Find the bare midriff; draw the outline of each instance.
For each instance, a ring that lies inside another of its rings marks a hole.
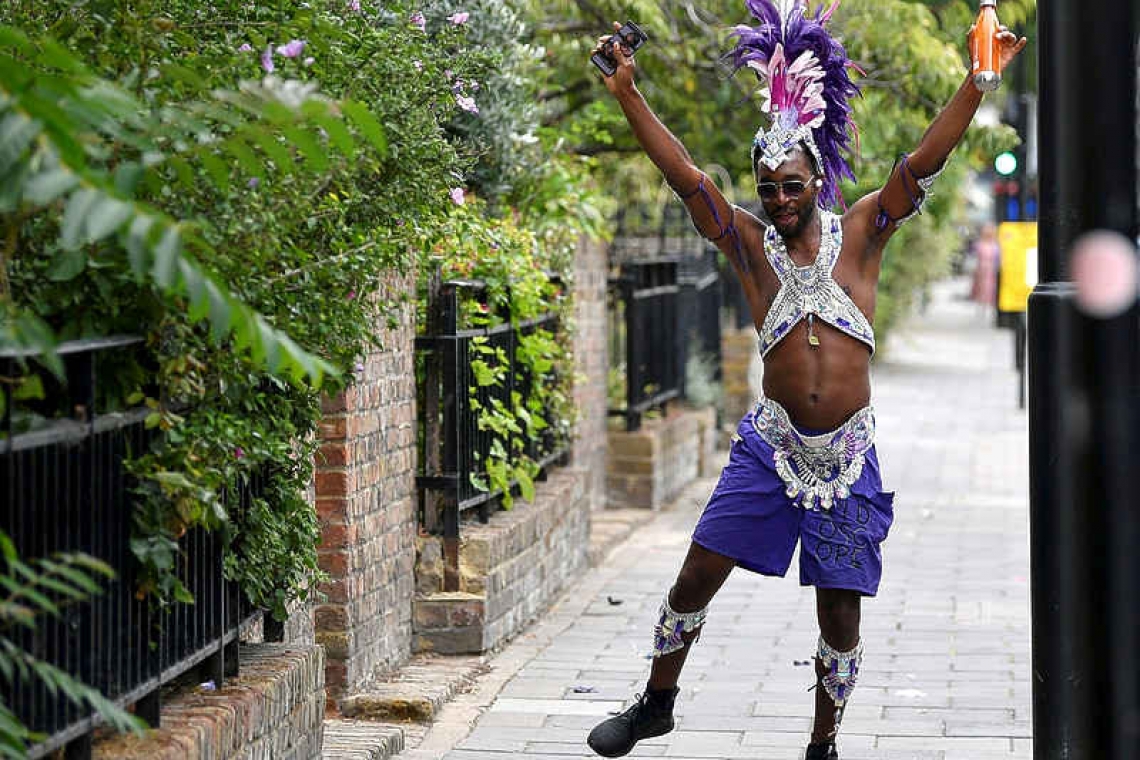
[[[835,430],[855,413],[870,404],[870,350],[865,344],[816,319],[811,329],[820,342],[818,346],[809,345],[807,320],[803,320],[767,354],[764,360],[763,391],[765,396],[781,404],[796,425],[826,431]]]

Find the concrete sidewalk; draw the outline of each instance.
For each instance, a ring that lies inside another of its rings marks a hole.
[[[867,657],[838,742],[843,760],[937,758],[943,760],[1029,760],[1031,754],[1026,415],[1018,411],[1011,333],[994,330],[973,305],[957,299],[968,286],[957,280],[938,286],[931,308],[898,331],[875,366],[875,402],[886,488],[897,489],[895,525],[884,548],[885,578],[878,597],[866,601],[862,618]],[[444,710],[417,748],[400,755],[411,760],[539,760],[594,757],[583,742],[589,729],[644,686],[654,614],[682,559],[693,525],[715,480],[696,483],[674,507],[656,517],[580,581],[543,619],[491,660],[491,672]],[[708,623],[682,677],[675,732],[637,745],[632,757],[785,759],[802,758],[813,704],[811,659],[816,639],[813,593],[799,587],[794,564],[788,579],[769,579],[736,570],[711,605]]]

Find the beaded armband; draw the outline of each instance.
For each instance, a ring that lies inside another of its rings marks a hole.
[[[842,652],[832,648],[820,635],[817,656],[825,670],[820,682],[838,707],[843,707],[857,683],[859,669],[863,658],[863,644],[862,640],[851,650]]]
[[[680,613],[673,610],[669,603],[667,592],[659,611],[659,619],[654,630],[654,645],[653,656],[658,657],[670,654],[683,648],[685,644],[682,638],[682,633],[689,633],[700,628],[704,624],[707,614],[707,607],[690,613]]]
[[[926,177],[917,177],[910,167],[907,154],[903,154],[900,158],[901,169],[900,176],[903,186],[910,198],[912,205],[911,210],[900,217],[892,218],[882,205],[880,198],[877,214],[875,220],[875,227],[880,232],[884,231],[891,223],[900,226],[917,214],[921,213],[922,206],[931,193],[931,189],[935,181],[944,169],[945,165],[932,174]]]
[[[743,254],[742,247],[738,232],[731,217],[735,213],[730,205],[730,218],[727,225],[723,223],[711,196],[705,186],[707,176],[702,173],[701,178],[696,189],[688,193],[682,193],[673,188],[679,199],[685,201],[699,194],[704,203],[712,215],[719,233],[714,237],[706,238],[711,242],[716,243],[727,237],[731,241],[732,247],[732,254],[742,271],[749,273],[750,269],[747,258]]]

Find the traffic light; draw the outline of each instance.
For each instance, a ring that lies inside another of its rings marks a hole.
[[[1010,151],[1006,151],[995,157],[994,164],[994,168],[997,173],[1002,176],[1011,176],[1018,170],[1018,160],[1015,154]]]

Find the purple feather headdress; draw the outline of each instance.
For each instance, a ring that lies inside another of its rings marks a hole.
[[[739,40],[732,53],[734,71],[746,68],[754,71],[761,82],[762,110],[771,115],[772,124],[756,133],[752,148],[753,167],[759,162],[774,170],[788,157],[788,153],[801,141],[807,145],[824,176],[818,203],[827,209],[843,202],[837,186],[842,179],[855,179],[843,155],[848,150],[855,129],[848,100],[860,91],[848,75],[849,60],[843,47],[824,27],[841,1],[835,0],[824,12],[822,4],[813,17],[808,17],[806,0],[746,0],[747,8],[760,23],[756,26],[737,25],[731,34]]]

